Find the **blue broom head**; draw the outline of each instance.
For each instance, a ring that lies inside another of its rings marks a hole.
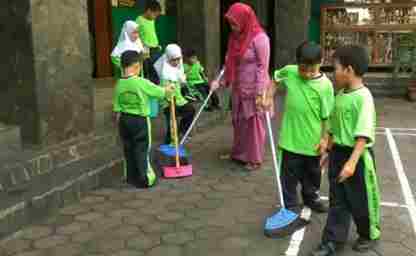
[[[176,155],[176,149],[174,145],[166,144],[159,146],[159,151],[164,155],[170,157],[175,157]],[[183,146],[179,146],[179,157],[183,158],[188,156],[188,155],[184,147]]]
[[[282,208],[282,209],[266,219],[265,228],[265,230],[273,230],[285,228],[291,224],[299,218],[298,214],[294,212],[284,208]]]

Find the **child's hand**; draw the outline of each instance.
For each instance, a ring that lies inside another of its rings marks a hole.
[[[171,83],[170,83],[166,85],[165,89],[167,96],[167,98],[171,98],[172,94],[173,95],[175,91],[175,85]]]
[[[216,91],[221,85],[219,81],[217,80],[215,80],[211,82],[210,87],[211,91]]]
[[[316,151],[321,155],[323,155],[327,153],[328,149],[329,139],[327,138],[321,138],[320,142],[317,146],[316,144]]]
[[[342,183],[346,180],[354,175],[356,169],[356,165],[352,162],[351,161],[347,161],[344,165],[344,166],[340,174],[337,179],[338,179],[338,183]]]

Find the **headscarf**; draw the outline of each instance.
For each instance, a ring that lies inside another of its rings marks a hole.
[[[124,23],[122,30],[119,37],[118,42],[116,46],[111,54],[112,57],[120,57],[124,51],[131,50],[136,51],[139,53],[143,51],[144,50],[143,45],[139,37],[134,43],[131,39],[131,34],[138,29],[138,25],[136,22],[129,20]]]
[[[234,82],[236,74],[236,68],[240,58],[243,57],[250,44],[255,37],[260,33],[264,31],[259,22],[255,13],[252,8],[248,5],[241,3],[234,3],[229,9],[225,15],[225,17],[228,21],[232,21],[238,25],[240,29],[240,32],[231,32],[229,39],[225,67],[225,78],[227,83],[230,84]]]
[[[186,77],[184,71],[182,56],[182,51],[180,47],[176,44],[169,44],[166,48],[164,54],[158,59],[154,65],[154,67],[158,75],[160,80],[168,80],[173,82],[186,83]],[[172,66],[168,61],[177,58],[181,58],[180,64],[176,67]]]

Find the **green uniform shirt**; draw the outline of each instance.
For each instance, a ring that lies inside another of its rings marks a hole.
[[[147,118],[150,114],[150,98],[157,98],[161,99],[165,98],[166,93],[164,88],[162,88],[145,79],[135,76],[127,78],[123,78],[118,81],[116,86],[115,91],[113,98],[113,111],[118,112],[142,116]]]
[[[320,141],[322,133],[322,123],[330,117],[334,102],[334,93],[332,83],[323,73],[321,77],[311,80],[305,80],[300,77],[298,70],[298,66],[294,65],[289,65],[275,72],[274,77],[275,80],[286,79],[279,84],[287,89],[287,94],[285,104],[285,109],[280,132],[279,146],[284,149],[291,152],[311,156],[315,156],[319,155],[316,148]]]
[[[348,93],[342,90],[337,94],[335,101],[335,107],[330,119],[330,132],[333,137],[334,143],[345,146],[353,147],[355,146],[357,137],[363,137],[368,138],[368,142],[367,147],[371,147],[374,143],[375,139],[376,119],[376,115],[373,97],[372,96],[368,88],[364,87]]]
[[[155,21],[153,20],[146,19],[145,17],[141,16],[140,16],[136,19],[136,23],[137,23],[139,27],[138,27],[140,38],[145,46],[149,48],[155,48],[159,46],[159,42],[156,31]]]
[[[175,89],[173,95],[175,98],[176,102],[176,106],[183,106],[188,103],[188,102],[182,94],[181,91],[181,87],[179,82],[176,82],[175,85]],[[161,104],[163,109],[169,106],[169,102],[166,100],[164,100]],[[168,81],[162,80],[161,85],[164,86],[168,83]]]
[[[192,86],[192,85],[205,83],[206,82],[202,75],[202,74],[204,71],[204,69],[202,65],[198,62],[195,62],[197,63],[191,65],[187,64],[184,64],[184,68],[187,79],[188,84]]]

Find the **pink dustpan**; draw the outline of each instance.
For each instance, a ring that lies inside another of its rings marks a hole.
[[[183,165],[183,166],[176,167],[178,166],[168,167],[170,166],[163,167],[163,171],[165,179],[166,178],[176,178],[187,177],[192,176],[193,172],[192,167],[192,165]]]

